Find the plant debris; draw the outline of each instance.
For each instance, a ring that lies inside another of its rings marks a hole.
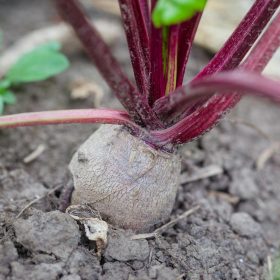
[[[190,209],[182,214],[176,218],[170,221],[157,229],[151,233],[138,234],[131,237],[132,240],[136,240],[143,239],[153,238],[157,237],[160,233],[164,232],[167,228],[171,227],[179,221],[189,216],[198,210],[199,210],[200,206],[193,207],[195,208]]]
[[[78,221],[84,225],[85,233],[88,239],[96,242],[97,252],[98,257],[101,257],[102,252],[105,248],[107,246],[107,242],[108,224],[104,221],[101,218],[98,212],[93,209],[87,205],[71,205],[66,209],[66,213],[70,215],[71,217],[77,221]]]

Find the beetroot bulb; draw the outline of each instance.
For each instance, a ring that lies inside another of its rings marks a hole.
[[[146,230],[155,224],[166,220],[170,215],[175,199],[179,183],[180,165],[180,160],[177,154],[164,152],[153,148],[137,137],[132,136],[123,126],[102,125],[95,133],[90,136],[86,142],[82,144],[71,160],[69,167],[73,177],[75,188],[72,197],[72,204],[80,204],[87,203],[93,208],[100,212],[101,216],[110,223],[124,228],[136,230]]]

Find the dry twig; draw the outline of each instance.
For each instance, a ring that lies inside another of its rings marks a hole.
[[[268,270],[269,280],[273,280],[272,264],[271,256],[269,255],[267,256],[267,260]]]
[[[256,166],[257,170],[261,170],[265,165],[266,163],[276,152],[280,150],[280,142],[273,142],[275,143],[271,143],[271,145],[262,151],[256,161]]]
[[[177,280],[181,280],[187,275],[184,273],[180,275],[175,279]]]
[[[70,84],[70,95],[71,99],[75,100],[78,99],[85,99],[90,97],[91,95],[93,98],[94,107],[100,107],[101,102],[104,97],[104,91],[100,85],[97,82],[93,81],[88,81],[83,78],[79,78],[75,80]]]
[[[19,213],[16,217],[17,220],[29,207],[30,207],[34,204],[53,193],[63,187],[60,183],[58,186],[48,192],[42,196],[38,197],[35,199],[29,202]]]
[[[180,175],[180,183],[183,184],[184,184],[200,180],[204,179],[221,174],[223,173],[223,169],[220,166],[216,165],[211,165],[206,167],[198,169],[193,172],[189,174],[190,173],[185,172]]]
[[[154,238],[162,232],[163,232],[168,228],[174,225],[179,221],[189,216],[195,212],[199,209],[200,209],[200,207],[199,205],[187,211],[180,215],[176,218],[165,224],[157,229],[151,233],[138,234],[131,237],[132,240]]]
[[[248,127],[252,128],[254,130],[260,135],[264,138],[269,141],[273,141],[272,137],[265,132],[261,129],[252,123],[242,119],[236,118],[232,119],[229,119],[227,120],[234,124],[241,124]]]
[[[231,204],[235,205],[236,204],[240,201],[240,198],[237,196],[222,192],[212,190],[208,192],[209,196],[213,196],[221,199],[226,201]]]
[[[26,163],[26,164],[31,162],[38,158],[45,150],[46,148],[46,146],[42,144],[40,144],[35,150],[23,159],[23,162]]]

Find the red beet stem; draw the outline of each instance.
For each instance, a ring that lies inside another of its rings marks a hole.
[[[121,69],[118,63],[112,55],[108,47],[94,27],[90,24],[81,8],[79,6],[77,0],[56,0],[58,9],[63,18],[72,26],[88,54],[95,64],[120,101],[127,110],[136,123],[146,126],[148,129],[152,128],[154,129],[162,127],[161,123],[158,119],[148,103],[146,96],[142,95],[131,83]]]

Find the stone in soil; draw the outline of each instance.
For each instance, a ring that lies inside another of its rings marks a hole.
[[[261,233],[261,228],[260,224],[259,224],[253,220],[253,219],[249,214],[240,212],[236,212],[238,213],[234,213],[231,218],[230,223],[231,226],[235,232],[242,236],[249,237],[259,236]]]
[[[239,170],[234,171],[232,176],[233,178],[232,182],[230,184],[229,189],[230,193],[239,197],[240,199],[247,200],[257,197],[258,193],[258,187],[255,182],[254,180],[254,176],[253,171],[247,168],[243,168]]]
[[[8,172],[6,168],[0,166],[0,179],[1,181],[0,185],[1,189],[0,194],[0,207],[6,207],[14,205],[15,208],[24,207],[27,203],[27,202],[45,194],[47,190],[43,185],[30,176],[27,172],[22,169],[16,169]]]

